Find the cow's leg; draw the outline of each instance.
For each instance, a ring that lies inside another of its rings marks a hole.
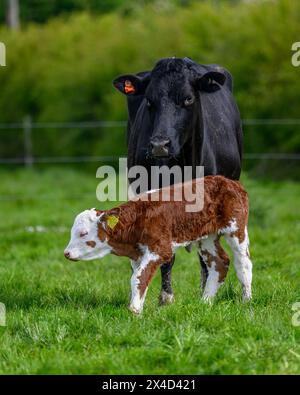
[[[175,255],[173,255],[172,259],[169,263],[164,263],[161,267],[162,286],[161,291],[159,298],[159,304],[162,305],[169,304],[173,302],[174,300],[174,296],[171,284],[171,272],[175,259]]]
[[[157,269],[160,265],[160,261],[149,260],[145,260],[141,259],[143,260],[137,262],[133,261],[131,263],[133,271],[131,279],[131,299],[130,303],[129,308],[132,312],[139,315],[142,311],[149,284]]]
[[[202,240],[199,244],[199,254],[202,258],[203,262],[206,266],[203,270],[205,271],[205,277],[206,281],[204,285],[203,298],[206,301],[211,301],[216,294],[218,290],[223,283],[226,277],[228,271],[229,263],[229,258],[226,253],[221,246],[219,240],[219,235],[213,234]]]
[[[251,299],[252,295],[251,287],[252,279],[252,263],[250,259],[249,248],[249,242],[247,228],[245,230],[242,236],[238,237],[238,235],[233,234],[229,234],[225,235],[225,238],[232,250],[234,257],[234,265],[236,270],[237,276],[242,286],[243,294],[243,299],[247,300]]]

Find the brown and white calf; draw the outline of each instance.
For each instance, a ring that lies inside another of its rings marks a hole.
[[[175,250],[179,247],[195,243],[204,261],[205,267],[202,268],[202,276],[203,298],[208,301],[212,299],[225,279],[229,264],[229,258],[220,243],[219,238],[223,235],[232,250],[234,257],[234,264],[238,278],[242,285],[244,300],[251,299],[252,264],[249,255],[249,242],[247,229],[248,215],[248,199],[247,194],[239,182],[230,180],[220,176],[208,176],[204,179],[204,201],[203,210],[196,212],[186,212],[187,201],[164,201],[160,199],[156,201],[137,199],[106,211],[92,209],[84,211],[77,216],[71,231],[71,239],[65,251],[66,258],[73,260],[88,260],[102,257],[110,253],[130,258],[132,267],[130,310],[137,314],[142,311],[148,286],[158,267],[171,260]],[[196,186],[197,180],[193,180],[192,185]],[[171,194],[174,190],[172,185]]]

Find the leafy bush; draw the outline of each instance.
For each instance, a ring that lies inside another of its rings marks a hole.
[[[50,20],[46,25],[29,25],[23,31],[13,33],[2,27],[0,34],[1,40],[7,45],[7,68],[0,68],[1,95],[0,100],[0,122],[21,121],[29,113],[35,121],[125,120],[127,115],[125,98],[113,89],[111,81],[117,74],[151,69],[158,58],[172,56],[188,56],[202,63],[220,63],[229,69],[234,77],[234,90],[243,118],[298,118],[300,98],[300,69],[291,65],[291,44],[299,39],[300,5],[293,0],[276,0],[260,2],[192,2],[185,7],[176,7],[175,2],[165,3],[160,2],[131,9],[127,13],[121,8],[119,12],[96,16],[86,13],[74,14],[67,20],[61,18]],[[34,151],[37,155],[77,154],[92,155],[116,155],[126,152],[124,128],[90,130],[87,134],[82,130],[35,130]],[[285,126],[245,126],[245,152],[267,152],[278,151],[295,152],[300,149],[300,126],[289,125]],[[0,156],[20,154],[20,144],[17,144],[16,132],[10,131],[10,140],[0,147]]]
[[[49,19],[63,14],[64,16],[76,11],[84,11],[84,10],[99,14],[108,12],[125,5],[129,0],[52,0],[19,0],[20,17],[22,25],[28,22],[44,23]],[[7,2],[7,0],[0,0],[0,21],[5,21],[5,17]]]

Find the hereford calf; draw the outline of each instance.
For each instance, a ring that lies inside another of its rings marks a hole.
[[[85,210],[77,216],[71,231],[71,239],[65,251],[66,258],[73,260],[88,260],[102,257],[110,253],[121,256],[126,256],[130,258],[133,272],[131,280],[132,295],[129,309],[136,314],[141,313],[149,284],[157,269],[165,262],[170,261],[176,249],[181,246],[186,246],[192,243],[196,244],[199,252],[203,258],[202,276],[203,298],[208,301],[212,299],[225,279],[229,264],[229,258],[219,242],[220,236],[224,235],[234,255],[234,263],[238,278],[242,285],[244,300],[251,299],[252,264],[249,255],[249,243],[247,230],[248,212],[248,201],[247,194],[239,182],[230,180],[222,176],[206,176],[204,180],[204,204],[203,209],[197,212],[186,212],[187,201],[164,201],[160,199],[153,201],[140,199],[123,204],[116,208],[105,211],[100,211],[95,209]],[[194,189],[198,181],[193,179],[192,184]],[[176,188],[172,185],[171,192]]]

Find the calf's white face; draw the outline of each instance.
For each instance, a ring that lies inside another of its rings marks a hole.
[[[101,219],[101,213],[98,217],[96,209],[91,209],[89,210],[85,210],[76,217],[71,231],[71,237],[69,243],[64,252],[65,258],[72,260],[90,260],[103,257],[111,252],[111,247],[108,245],[107,240],[101,241],[98,236],[98,224]]]

